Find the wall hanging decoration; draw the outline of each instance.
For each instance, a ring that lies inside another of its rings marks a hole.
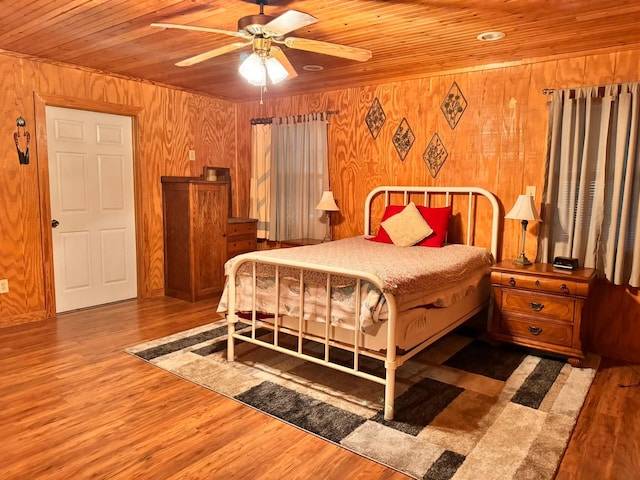
[[[386,120],[386,115],[378,99],[375,98],[366,116],[365,120],[371,134],[374,139],[376,139],[382,128]]]
[[[440,169],[448,157],[448,153],[438,134],[435,133],[432,138],[422,156],[433,178],[436,177]]]
[[[22,117],[18,117],[16,120],[16,131],[13,135],[15,143],[20,164],[29,164],[29,153],[30,137],[30,133],[26,131],[26,120]],[[23,152],[20,148],[19,140],[20,134],[20,128],[22,128],[22,134],[25,138],[25,148]]]
[[[403,161],[411,148],[415,140],[415,136],[410,126],[405,118],[403,118],[394,135],[392,140],[393,144],[401,159]]]
[[[441,105],[441,109],[451,129],[455,129],[455,128],[468,105],[466,100],[455,81],[453,83]]]

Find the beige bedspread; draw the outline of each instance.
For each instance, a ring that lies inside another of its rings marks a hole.
[[[493,261],[490,252],[483,248],[456,244],[446,245],[441,248],[425,247],[398,247],[394,245],[370,241],[362,237],[354,237],[310,246],[271,250],[259,253],[267,258],[278,258],[301,261],[324,266],[338,267],[371,273],[381,279],[383,292],[398,295],[419,290],[441,289],[454,284],[464,277],[483,269],[488,271]],[[227,273],[238,257],[234,257],[225,265]],[[314,280],[323,285],[326,280],[324,275],[318,275]]]

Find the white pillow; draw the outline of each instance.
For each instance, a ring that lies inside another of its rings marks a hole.
[[[411,202],[400,212],[381,223],[387,233],[395,245],[404,247],[414,245],[433,233],[433,230],[423,217],[413,202]]]

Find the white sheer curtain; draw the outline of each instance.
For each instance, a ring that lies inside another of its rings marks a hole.
[[[321,221],[323,212],[314,210],[324,191],[329,189],[328,168],[328,122],[325,113],[318,113],[294,117],[289,117],[274,119],[271,125],[260,125],[260,129],[252,128],[252,177],[251,216],[259,220],[259,225],[264,225],[264,230],[259,237],[277,241],[299,238],[310,238],[323,239],[325,232],[325,226]]]
[[[640,286],[640,152],[638,145],[640,110],[640,83],[604,86],[604,88],[592,87],[558,91],[554,92],[551,107],[547,172],[544,196],[545,209],[541,247],[541,258],[549,263],[556,256],[577,257],[583,266],[597,269],[600,276],[618,285],[627,284],[636,287]]]

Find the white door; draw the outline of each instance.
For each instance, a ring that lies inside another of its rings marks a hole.
[[[62,312],[137,297],[132,142],[131,117],[47,106],[46,110],[55,286],[56,312]]]

